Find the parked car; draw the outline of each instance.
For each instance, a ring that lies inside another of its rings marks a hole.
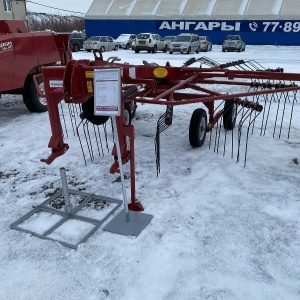
[[[173,40],[176,36],[166,36],[163,38],[167,43],[167,47],[169,51],[169,45]]]
[[[135,40],[136,36],[135,34],[121,34],[116,40],[115,38],[115,42],[118,44],[119,48],[128,49],[130,49],[132,46],[132,42]]]
[[[229,51],[239,51],[237,52],[245,51],[245,47],[246,47],[245,43],[243,39],[240,35],[227,35],[224,40],[222,46],[222,52]]]
[[[136,38],[134,49],[135,53],[139,53],[139,51],[144,50],[149,52],[155,53],[159,50],[160,51],[167,52],[167,43],[159,34],[151,33],[139,33]]]
[[[174,52],[186,53],[188,54],[192,52],[194,52],[199,53],[200,49],[200,40],[198,35],[190,33],[182,33],[173,39],[173,40],[169,45],[169,53],[171,54]]]
[[[83,43],[87,38],[85,34],[81,33],[72,33],[70,36],[70,42],[71,50],[74,52],[76,52],[83,48]]]
[[[199,36],[200,42],[200,51],[211,51],[212,49],[212,43],[209,38],[210,37],[204,36]]]
[[[89,52],[95,49],[99,50],[102,52],[113,50],[118,50],[118,46],[117,44],[112,37],[108,36],[93,36],[89,38],[83,43],[83,48],[88,52]]]
[[[135,50],[136,40],[136,39],[132,41],[131,48],[133,50]]]

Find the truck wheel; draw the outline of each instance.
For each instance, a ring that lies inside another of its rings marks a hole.
[[[73,48],[73,52],[77,52],[80,51],[80,48],[78,44],[74,44]]]
[[[24,103],[30,112],[46,112],[47,110],[47,101],[45,97],[39,97],[34,83],[33,78],[32,76],[27,76],[26,80],[25,81],[22,94]],[[43,90],[43,79],[41,76],[36,78],[41,90]]]
[[[200,147],[202,146],[205,140],[206,135],[207,119],[207,114],[205,110],[204,109],[198,108],[193,113],[190,122],[189,133],[189,137],[190,145],[195,148]]]

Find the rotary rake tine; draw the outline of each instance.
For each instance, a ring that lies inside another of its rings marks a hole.
[[[293,101],[292,103],[290,116],[288,130],[287,139],[289,139],[291,127],[291,125],[294,109],[294,105],[296,101],[297,103],[296,92],[297,91],[293,91]]]
[[[219,144],[220,134],[221,125],[219,123],[222,118],[221,118],[217,120],[215,133],[214,146],[214,152],[218,152],[218,148],[217,145]],[[211,149],[212,138],[213,130],[211,130],[210,133],[209,145],[209,149]],[[214,115],[218,110],[225,102],[226,101],[222,101],[215,109],[214,111]]]
[[[68,104],[68,109],[70,117],[71,124],[74,136],[76,133],[77,121],[77,117],[80,115],[81,111],[81,110],[80,106],[71,104]]]
[[[59,106],[59,113],[62,120],[62,124],[64,125],[62,128],[62,134],[64,137],[68,137],[68,130],[67,123],[64,110],[62,103],[60,101]]]
[[[103,128],[103,134],[105,138],[105,145],[108,152],[109,152],[106,123],[102,125],[97,125],[93,124],[86,119],[82,112],[80,115],[81,120],[79,124],[77,125],[76,130],[77,136],[79,140],[80,145],[85,164],[87,164],[85,149],[86,147],[91,161],[96,161],[96,154],[99,157],[104,156],[104,148],[102,140],[102,135],[100,130],[100,126],[104,127]],[[83,137],[85,139],[85,143],[81,142]],[[80,128],[82,128],[82,133],[80,129]]]
[[[236,162],[240,162],[241,148],[243,141],[242,136],[243,132],[243,128],[247,121],[248,121],[246,132],[245,145],[244,166],[246,166],[247,155],[249,135],[250,133],[253,134],[254,126],[256,119],[263,109],[263,107],[256,101],[248,101],[247,99],[243,100],[238,98],[229,100],[223,101],[219,104],[214,113],[215,113],[222,104],[225,103],[224,108],[220,117],[215,124],[214,129],[215,130],[214,139],[212,138],[213,134],[211,129],[210,135],[209,148],[211,148],[213,143],[214,152],[218,153],[221,145],[221,135],[224,131],[223,152],[223,157],[225,156],[228,139],[228,132],[231,131],[231,137],[230,141],[231,147],[231,151],[230,155],[232,160],[234,157],[234,147],[235,141],[237,144]],[[237,129],[237,137],[235,138],[234,132],[234,128],[237,118],[239,118]],[[222,122],[224,127],[224,130],[222,130]],[[228,116],[232,116],[229,119]]]
[[[293,91],[289,92],[284,91],[282,92],[276,93],[269,95],[263,95],[264,102],[264,106],[262,119],[261,126],[261,130],[260,134],[264,136],[266,132],[269,123],[271,107],[273,103],[276,103],[276,109],[272,135],[274,139],[278,131],[278,138],[281,139],[284,126],[284,121],[287,115],[289,115],[289,119],[287,127],[287,138],[289,139],[290,132],[295,102],[298,102],[296,97],[297,91]],[[287,109],[290,109],[290,114],[287,114]],[[288,106],[288,104],[292,104],[290,108]]]
[[[157,127],[155,139],[155,148],[156,164],[157,178],[160,171],[160,134],[172,125],[173,117],[173,106],[168,105],[166,109],[166,112],[162,115],[160,117],[157,123]]]
[[[243,126],[247,119],[248,120],[249,120],[247,128],[247,132],[245,142],[244,168],[246,165],[247,153],[250,128],[252,127],[251,133],[252,132],[253,133],[254,124],[256,119],[261,112],[263,108],[258,102],[256,103],[246,100],[244,100],[239,104],[243,106],[242,107],[241,112],[242,110],[242,116],[239,122],[238,127],[238,146],[237,157],[236,162],[238,163],[240,159],[240,152],[242,136],[242,130]]]

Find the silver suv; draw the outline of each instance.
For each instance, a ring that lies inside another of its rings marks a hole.
[[[167,52],[167,43],[159,34],[151,33],[141,33],[137,35],[134,45],[134,49],[135,53],[139,53],[139,51],[144,50],[148,51],[150,53],[155,53],[159,50],[160,51]]]
[[[202,49],[200,49],[200,39],[198,35],[190,33],[183,33],[174,38],[172,42],[169,45],[169,53],[171,54],[174,52],[186,53],[188,54],[192,52],[200,53],[198,52]]]
[[[237,52],[245,51],[245,47],[246,47],[245,43],[243,39],[240,35],[227,35],[223,42],[222,47],[222,52],[229,51],[239,51]]]

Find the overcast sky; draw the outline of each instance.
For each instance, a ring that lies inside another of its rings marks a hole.
[[[30,12],[38,12],[54,14],[66,15],[69,14],[80,13],[85,14],[88,10],[93,1],[94,0],[76,0],[68,1],[54,0],[50,1],[42,0],[30,0],[26,1],[27,10]]]

